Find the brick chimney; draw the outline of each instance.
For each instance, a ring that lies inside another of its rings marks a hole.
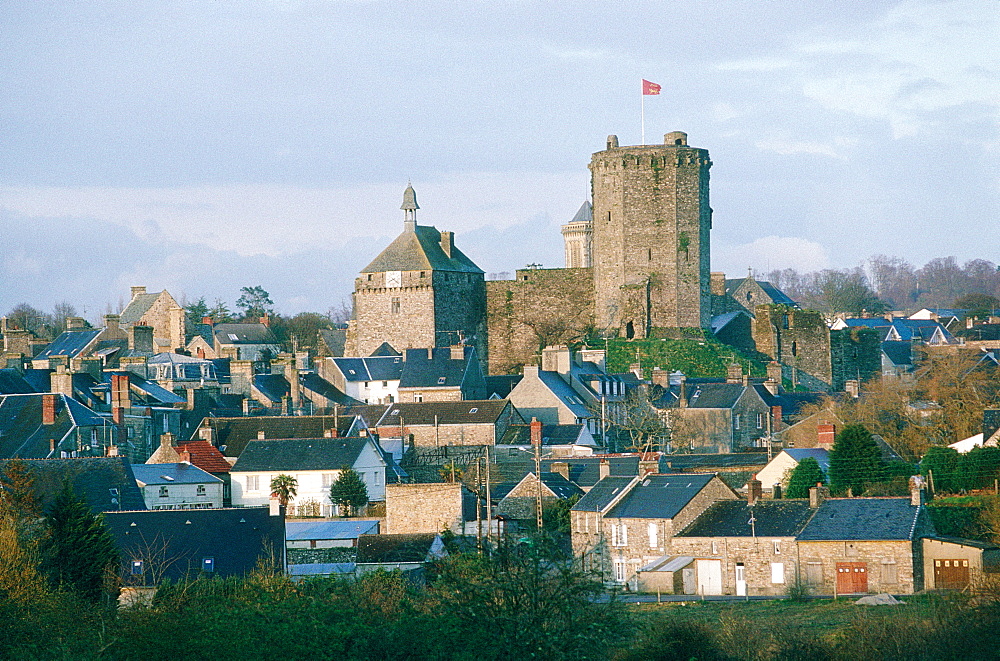
[[[658,385],[665,388],[669,387],[669,372],[659,367],[654,367],[651,371],[651,380],[653,384]]]
[[[639,476],[642,477],[651,474],[659,473],[659,462],[653,453],[643,453],[640,457],[638,468]]]
[[[743,380],[743,374],[741,365],[737,363],[732,363],[727,366],[727,376],[726,383],[741,383]]]
[[[832,449],[835,439],[835,434],[836,432],[835,425],[827,423],[817,425],[817,447],[828,450]]]
[[[464,346],[459,344],[460,345],[450,345],[450,356],[451,360],[464,360],[465,357]]]
[[[530,438],[531,444],[541,446],[542,442],[542,435],[543,423],[535,418],[533,417],[529,425],[530,431]]]
[[[131,402],[130,395],[130,377],[128,373],[116,373],[111,375],[111,401],[110,403],[112,408],[125,408],[129,407]]]
[[[52,425],[55,423],[56,411],[56,399],[57,395],[54,393],[47,393],[42,395],[42,425]]]
[[[269,327],[270,325],[270,320],[271,322],[269,315],[265,313],[264,315],[259,318],[259,323],[263,324],[264,326]]]
[[[753,474],[747,484],[747,497],[748,505],[753,506],[762,496],[762,484],[760,480],[758,480],[756,474]]]
[[[440,244],[443,251],[449,258],[452,257],[452,254],[454,246],[453,239],[453,232],[447,231],[442,231],[441,233]]]

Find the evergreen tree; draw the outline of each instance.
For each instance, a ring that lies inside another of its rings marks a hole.
[[[786,498],[804,498],[809,496],[809,489],[813,487],[818,483],[826,484],[827,480],[824,472],[815,458],[807,457],[801,460],[791,473],[786,490]]]
[[[242,309],[244,314],[244,318],[259,318],[265,315],[273,314],[273,307],[274,303],[268,292],[258,285],[251,287],[242,287],[240,296],[236,303],[236,307]]]
[[[51,582],[55,585],[70,589],[85,600],[96,603],[104,599],[110,601],[117,597],[117,575],[120,560],[114,538],[99,515],[94,515],[83,500],[77,496],[67,480],[49,510],[46,519],[50,534],[43,544],[44,566]]]
[[[344,467],[337,479],[331,486],[329,495],[330,501],[336,505],[347,508],[350,514],[369,503],[367,487],[360,474],[348,467]]]
[[[951,448],[940,446],[933,446],[928,449],[920,463],[921,474],[926,477],[929,473],[933,475],[933,486],[935,492],[947,492],[951,493],[959,490],[959,477],[957,469],[959,462],[959,453]]]
[[[831,490],[836,494],[845,494],[849,488],[854,495],[861,495],[870,485],[880,482],[884,479],[884,463],[881,456],[881,452],[870,431],[860,424],[852,424],[844,427],[836,436],[833,448],[830,452],[829,477]]]

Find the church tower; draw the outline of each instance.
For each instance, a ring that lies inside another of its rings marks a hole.
[[[689,147],[685,132],[666,133],[663,144],[620,147],[616,135],[609,136],[606,150],[593,154],[589,167],[592,174],[592,256],[595,286],[595,326],[601,330],[618,331],[622,337],[650,337],[667,328],[708,328],[711,314],[709,234],[711,227],[711,210],[709,206],[709,171],[711,164],[707,150]]]
[[[346,351],[350,356],[368,356],[385,341],[399,351],[408,348],[426,348],[466,344],[475,346],[481,363],[486,365],[485,284],[484,272],[455,246],[454,233],[416,224],[416,213],[419,208],[414,189],[409,185],[403,195],[403,232],[367,266],[362,270],[355,282],[353,318],[349,324]]]

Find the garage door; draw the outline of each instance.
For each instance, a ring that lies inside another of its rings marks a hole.
[[[867,593],[868,587],[867,564],[862,562],[836,563],[837,579],[837,594]]]
[[[937,589],[963,589],[969,585],[969,559],[934,559],[934,584]]]

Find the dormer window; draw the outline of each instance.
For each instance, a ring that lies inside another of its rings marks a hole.
[[[446,382],[446,377],[442,376],[438,378],[438,385],[444,385]]]

